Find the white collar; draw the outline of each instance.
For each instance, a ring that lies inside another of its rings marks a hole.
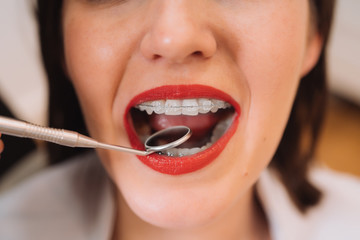
[[[298,240],[308,239],[304,235],[308,230],[308,224],[306,224],[306,217],[298,210],[289,197],[284,186],[280,181],[275,172],[268,169],[266,169],[261,175],[257,185],[257,190],[263,207],[268,219],[271,235],[271,239],[276,240]]]

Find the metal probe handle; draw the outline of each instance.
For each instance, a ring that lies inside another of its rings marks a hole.
[[[9,135],[25,138],[31,138],[40,140],[47,141],[71,147],[81,147],[78,142],[79,142],[79,134],[75,132],[60,129],[50,128],[44,127],[29,123],[25,122],[4,117],[0,117],[0,132],[4,134]]]
[[[17,137],[28,138],[36,139],[46,141],[70,147],[97,148],[102,148],[123,151],[140,155],[144,156],[153,153],[153,151],[147,152],[119,146],[112,145],[101,143],[91,138],[73,131],[44,127],[26,122],[12,119],[0,116],[0,132],[6,135],[17,136]]]

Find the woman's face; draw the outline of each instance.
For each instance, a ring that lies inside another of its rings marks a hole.
[[[272,158],[284,131],[301,76],[305,74],[315,62],[320,48],[318,38],[309,38],[309,1],[276,0],[272,1],[234,0],[130,0],[126,1],[94,0],[65,0],[63,11],[63,27],[66,69],[77,92],[90,133],[96,139],[109,143],[141,148],[140,139],[153,131],[179,124],[190,126],[194,133],[193,139],[180,150],[140,158],[126,153],[102,150],[98,152],[105,167],[132,211],[148,223],[163,227],[176,228],[199,226],[225,215],[241,204],[247,204],[254,183]]]

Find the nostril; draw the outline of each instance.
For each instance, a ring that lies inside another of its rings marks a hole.
[[[195,51],[191,54],[194,56],[198,57],[202,57],[203,55],[202,51]],[[153,54],[152,60],[153,58],[153,60],[157,60],[163,57],[159,54]]]
[[[202,56],[203,55],[201,51],[196,51],[192,53],[194,54],[192,55],[197,56]]]
[[[156,60],[162,57],[160,56],[162,55],[157,54],[154,54],[153,59]]]

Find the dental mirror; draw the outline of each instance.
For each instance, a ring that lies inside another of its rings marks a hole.
[[[0,133],[13,136],[25,138],[31,138],[55,143],[60,145],[72,147],[95,148],[100,148],[126,152],[142,156],[145,156],[157,152],[162,151],[176,147],[180,145],[189,139],[192,133],[189,127],[183,126],[175,126],[164,129],[149,136],[145,142],[145,151],[138,150],[121,146],[102,143],[96,140],[76,132],[62,129],[57,129],[39,126],[26,122],[0,116]]]
[[[177,147],[186,141],[190,138],[192,133],[190,129],[191,128],[189,128],[185,126],[172,126],[174,127],[167,128],[159,131],[148,137],[144,144],[146,149],[149,151],[152,151],[157,152],[166,150]]]

